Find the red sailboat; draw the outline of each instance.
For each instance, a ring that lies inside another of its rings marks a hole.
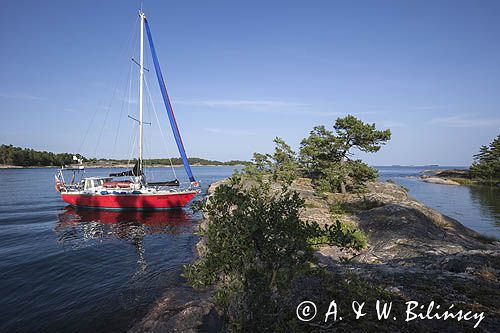
[[[175,208],[184,207],[199,191],[199,184],[195,179],[191,170],[163,78],[154,46],[149,24],[142,9],[139,13],[140,19],[140,60],[138,64],[140,68],[139,97],[139,120],[133,119],[139,123],[139,144],[138,159],[133,169],[123,172],[110,174],[109,177],[84,177],[85,171],[83,165],[73,168],[62,168],[55,174],[56,188],[60,193],[62,200],[73,206],[110,209],[135,209],[142,210]],[[182,187],[178,180],[159,182],[149,182],[144,174],[143,161],[143,99],[144,67],[144,34],[146,30],[147,36],[160,89],[176,143],[186,172],[190,181],[187,186]],[[66,181],[64,174],[68,171],[73,173],[70,182]],[[114,177],[128,177],[128,179],[114,179]],[[82,161],[75,157],[73,158],[82,165]]]

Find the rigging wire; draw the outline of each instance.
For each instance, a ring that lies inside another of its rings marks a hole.
[[[151,143],[151,137],[149,136],[145,136],[145,141],[146,139],[147,143],[144,147],[146,155],[147,156],[151,159],[152,155],[150,148],[152,146]],[[147,159],[145,159],[146,163],[144,164],[146,165],[144,169],[147,167],[152,168],[152,163],[151,161],[148,165]],[[152,179],[154,180],[154,173],[152,172],[149,173],[152,175]]]
[[[129,145],[129,149],[127,155],[127,165],[130,164],[132,153],[135,149],[135,146],[137,137],[136,122],[132,122],[131,125],[132,129],[132,133],[134,133],[134,135],[132,139],[132,144]],[[130,109],[132,102],[131,95],[132,97],[132,80],[128,83],[130,84],[128,96],[127,113],[130,114]],[[135,53],[135,46],[134,49],[133,53]]]
[[[172,161],[170,152],[166,143],[167,141],[164,134],[161,126],[160,123],[158,115],[156,111],[150,91],[149,86],[146,79],[144,80],[145,82],[146,90],[148,93],[149,98],[151,102],[152,108],[154,112],[157,123],[160,130],[160,133],[162,137],[162,139],[165,145],[165,149],[167,153],[168,159],[169,159],[171,168],[174,175],[175,179],[177,179],[177,177],[174,166]]]
[[[97,156],[97,153],[98,149],[107,119],[108,119],[109,113],[117,92],[118,84],[120,82],[119,77],[121,75],[117,74],[118,77],[115,83],[111,99],[105,114],[104,121],[103,121],[96,145],[94,152],[94,156]],[[129,46],[132,40],[135,35],[135,28],[137,24],[139,18],[137,18],[132,26],[131,32],[129,33],[129,37],[125,46],[120,54],[121,54],[120,59],[123,58],[130,46]]]
[[[120,113],[116,130],[114,143],[113,146],[113,150],[112,155],[114,155],[116,151],[116,147],[121,126],[121,121],[123,117],[124,106],[127,102],[127,113],[130,113],[131,96],[132,88],[132,72],[133,64],[134,63],[130,62],[128,77],[128,84],[127,86],[128,90],[124,91],[124,94],[122,98],[122,105],[120,109]],[[136,48],[137,33],[137,29],[134,29],[132,40],[133,49],[132,50],[132,59],[134,55]],[[138,20],[136,19],[136,25]]]
[[[123,98],[122,105],[120,109],[120,114],[118,120],[117,126],[115,132],[115,136],[113,145],[112,156],[114,156],[116,151],[116,147],[118,139],[119,131],[120,133],[121,122],[123,115],[124,105],[125,103],[129,103],[130,98],[127,100],[124,96]],[[128,90],[123,94],[125,95],[126,94],[130,95],[131,85],[132,79],[131,81],[132,65],[130,65],[129,73],[128,77],[129,85]]]
[[[134,135],[132,139],[132,143],[129,146],[129,150],[127,156],[128,154],[127,165],[131,164],[130,163],[132,158],[133,150],[134,152],[137,146],[137,138],[138,132],[136,129],[137,123],[135,122],[132,123],[133,131]]]
[[[143,150],[144,154],[143,163],[143,171],[145,172],[146,168],[150,166],[150,164],[148,164],[148,157],[151,158],[151,152],[149,148],[150,144],[149,138],[148,134],[143,137],[144,142],[143,143]],[[147,115],[149,115],[149,110],[148,106],[145,102],[143,105],[143,113],[144,111],[143,120],[143,126],[147,123],[151,123],[146,121]]]
[[[153,155],[150,148],[152,147],[152,142],[151,135],[146,135],[145,138],[146,143],[144,146],[145,152],[147,156],[148,156],[150,160],[153,156]],[[145,102],[144,104],[145,116],[147,115],[148,121],[149,119],[149,124],[151,124],[151,112],[150,108],[149,103]],[[151,171],[150,173],[152,177],[153,182],[154,180],[155,172]],[[153,164],[151,160],[148,166],[151,168],[153,167]]]
[[[96,107],[94,111],[85,133],[79,147],[77,151],[81,154],[83,155],[83,151],[82,150],[87,138],[95,118],[99,110],[99,107]],[[137,24],[138,18],[136,18],[136,20],[134,24],[132,26],[132,31],[130,35],[129,33],[129,36],[134,34],[135,30],[136,29],[134,29]],[[130,40],[130,36],[129,38],[129,41],[127,42],[127,46]],[[126,49],[125,47],[124,52]]]

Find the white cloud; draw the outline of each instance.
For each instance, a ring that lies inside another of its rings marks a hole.
[[[0,93],[0,98],[9,99],[31,100],[43,100],[44,98],[24,93],[19,92],[17,93],[7,93],[3,92],[5,93]]]
[[[300,107],[307,106],[307,104],[288,102],[283,101],[265,100],[243,100],[221,99],[215,99],[211,100],[179,100],[175,102],[175,104],[191,106],[217,108],[215,107],[226,108],[248,108],[271,109],[279,108],[296,107]]]
[[[174,106],[177,105],[190,106],[200,108],[215,108],[221,110],[232,110],[237,109],[241,112],[259,112],[284,113],[288,115],[303,115],[323,117],[338,116],[344,115],[346,113],[335,111],[319,111],[315,110],[324,108],[324,105],[317,105],[302,103],[273,100],[244,100],[222,99],[209,99],[207,100],[179,100],[174,102]]]
[[[439,125],[447,127],[453,127],[466,128],[479,127],[500,126],[500,118],[480,118],[476,116],[472,115],[457,115],[454,116],[435,118],[430,121],[431,124]]]
[[[118,97],[118,101],[124,103],[134,105],[138,104],[138,100],[134,98],[124,98],[120,97],[119,99]],[[144,99],[145,104],[146,102],[149,103],[150,101],[148,96],[145,96]],[[155,103],[157,102],[159,101],[155,101]]]
[[[448,106],[442,105],[425,105],[421,106],[416,106],[415,109],[418,110],[426,111],[429,110],[439,110],[448,108]]]
[[[376,121],[375,124],[386,128],[398,128],[405,127],[408,125],[406,124],[401,122],[389,121]]]
[[[199,110],[205,108],[215,109],[220,111],[235,110],[242,112],[276,113],[290,115],[295,115],[317,117],[340,117],[349,114],[360,116],[377,114],[380,112],[372,111],[345,111],[345,107],[341,109],[333,103],[327,103],[323,102],[315,103],[304,103],[274,100],[221,99],[187,100],[173,100],[174,108],[178,105],[181,106],[193,107]],[[340,110],[341,111],[327,111],[330,110]]]
[[[211,133],[224,135],[235,136],[252,136],[257,134],[254,132],[249,131],[241,129],[230,129],[210,128],[204,128],[204,130]]]
[[[205,131],[213,133],[221,133],[222,131],[221,129],[215,128],[204,128]]]
[[[333,116],[340,116],[347,115],[347,113],[340,112],[334,111],[330,112],[326,111],[311,111],[303,110],[301,111],[292,111],[291,113],[303,115],[317,116],[321,117],[322,116],[326,117]]]

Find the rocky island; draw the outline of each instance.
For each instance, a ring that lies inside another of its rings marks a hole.
[[[362,194],[335,195],[324,198],[317,196],[309,180],[301,178],[292,184],[292,188],[306,201],[300,217],[323,225],[328,225],[339,219],[358,228],[366,235],[367,245],[361,250],[346,250],[338,246],[322,246],[314,252],[319,265],[325,267],[330,274],[345,279],[357,278],[364,285],[372,286],[388,297],[401,301],[413,300],[423,304],[433,301],[442,304],[454,304],[462,309],[472,309],[484,312],[485,318],[478,327],[478,331],[490,332],[500,325],[500,282],[498,276],[500,265],[500,242],[483,236],[467,228],[452,218],[445,216],[413,199],[402,187],[390,182],[372,182],[366,185],[369,190]],[[146,317],[130,331],[135,332],[197,332],[207,327],[222,327],[222,320],[218,315],[211,293],[211,289],[197,290],[187,287],[168,291]],[[462,331],[472,327],[472,323],[430,320],[418,322],[418,328],[431,330],[440,329]],[[340,203],[347,209],[341,213],[331,213],[331,203]],[[197,245],[198,251],[202,256],[207,239],[203,237]],[[348,329],[359,322],[337,324],[338,329]],[[223,181],[210,185],[208,196],[212,195]],[[399,323],[397,327],[403,331],[410,330],[413,325]],[[199,228],[210,228],[210,220],[205,217]],[[365,294],[362,288],[357,296],[360,300],[374,296]]]
[[[500,324],[500,241],[486,237],[464,226],[459,222],[424,205],[410,196],[406,189],[391,182],[377,182],[375,171],[359,160],[351,160],[349,150],[353,147],[366,152],[376,152],[390,137],[390,131],[379,131],[351,116],[337,119],[332,133],[321,126],[315,127],[310,136],[302,141],[299,156],[282,140],[276,137],[274,154],[254,154],[254,163],[230,178],[210,185],[204,205],[204,218],[199,227],[201,237],[196,249],[199,258],[185,269],[185,275],[191,286],[168,291],[146,317],[130,331],[137,332],[253,331],[257,330],[310,332],[331,331],[470,331],[493,332]],[[393,311],[385,318],[381,317],[380,304],[387,304]]]
[[[472,173],[469,169],[437,169],[435,170],[425,170],[420,178],[423,182],[445,185],[480,185],[486,182],[480,179],[475,178]]]

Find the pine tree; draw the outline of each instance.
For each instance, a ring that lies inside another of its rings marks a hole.
[[[500,180],[500,134],[487,146],[480,147],[479,153],[474,156],[474,161],[470,169],[473,177],[477,178],[491,182],[496,182]]]

